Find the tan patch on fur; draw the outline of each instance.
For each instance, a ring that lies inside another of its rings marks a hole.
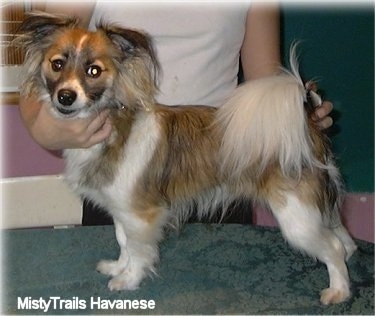
[[[269,172],[262,179],[258,184],[259,198],[263,201],[269,201],[274,206],[272,210],[277,212],[277,209],[285,207],[286,201],[286,195],[292,191],[304,204],[313,206],[317,209],[323,211],[325,206],[324,203],[325,198],[323,190],[324,188],[324,183],[322,178],[323,174],[322,170],[315,169],[312,171],[308,169],[302,172],[301,178],[297,179],[289,178],[283,176],[280,170],[271,168]]]
[[[269,201],[273,204],[280,208],[284,206],[286,202],[284,193],[289,189],[290,183],[288,183],[279,168],[274,168],[268,167],[268,168],[261,178],[257,185],[258,198],[262,201]]]
[[[161,125],[162,130],[161,137],[149,166],[140,180],[136,190],[137,200],[142,199],[146,205],[137,208],[139,213],[146,212],[142,217],[152,221],[156,216],[157,207],[168,207],[174,201],[190,199],[219,183],[217,155],[219,142],[211,125],[216,109],[207,107],[189,107],[185,106],[173,107],[158,105],[155,108],[155,114]]]
[[[137,215],[140,219],[152,227],[159,227],[158,223],[163,225],[168,217],[168,212],[167,203],[158,197],[157,199],[155,195],[149,194],[145,194],[139,191],[136,191],[132,200],[132,212]]]
[[[135,203],[134,209],[139,218],[151,225],[155,224],[161,216],[163,213],[163,208],[154,204],[147,205],[147,202],[144,202],[140,203]]]
[[[163,133],[162,142],[159,147],[160,150],[155,157],[155,161],[164,165],[161,181],[163,194],[171,198],[179,198],[196,194],[196,192],[201,191],[216,184],[218,180],[217,178],[218,168],[217,155],[219,147],[218,139],[214,139],[214,134],[211,125],[214,117],[215,109],[206,107],[158,107],[157,114],[161,122]]]
[[[302,180],[298,183],[298,187],[296,189],[296,194],[298,198],[306,204],[308,205],[312,205],[319,208],[319,198],[321,194],[320,189],[321,189],[321,185],[319,182],[319,176],[310,172],[308,174],[304,174]]]

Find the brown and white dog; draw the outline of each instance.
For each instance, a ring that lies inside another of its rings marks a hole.
[[[38,96],[54,115],[64,120],[86,117],[104,108],[110,108],[113,131],[109,139],[88,149],[69,149],[64,151],[66,162],[66,179],[74,191],[108,210],[113,217],[121,252],[118,261],[101,260],[96,268],[102,273],[112,276],[108,286],[111,290],[136,289],[148,273],[153,272],[158,261],[158,245],[167,224],[183,222],[193,211],[197,211],[199,217],[210,216],[219,208],[225,209],[234,199],[251,198],[265,204],[271,209],[279,224],[283,235],[291,245],[320,260],[327,265],[330,282],[329,287],[321,292],[321,302],[325,304],[338,303],[350,297],[348,271],[345,262],[357,248],[341,222],[338,211],[340,206],[341,180],[326,139],[309,116],[313,110],[312,100],[318,96],[305,88],[298,73],[295,56],[291,56],[291,73],[283,70],[277,75],[249,82],[238,87],[231,98],[220,108],[200,106],[167,106],[155,103],[157,64],[150,38],[143,33],[100,22],[95,33],[78,27],[76,18],[38,12],[28,15],[22,26],[23,34],[15,41],[27,51],[21,92],[26,96],[33,94]]]

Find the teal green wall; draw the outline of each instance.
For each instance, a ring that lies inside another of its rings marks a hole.
[[[338,164],[344,177],[347,191],[356,192],[374,192],[374,22],[373,7],[368,7],[345,8],[337,6],[329,8],[307,7],[298,7],[287,5],[282,8],[282,47],[284,58],[287,58],[289,47],[294,40],[301,40],[299,47],[301,72],[304,79],[317,78],[319,87],[324,97],[333,102],[335,111],[332,113],[336,124],[329,131],[333,144],[333,148],[338,160]]]

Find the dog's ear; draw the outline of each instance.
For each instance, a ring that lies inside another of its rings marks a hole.
[[[113,43],[113,44],[125,54],[125,56],[136,56],[145,52],[155,61],[155,55],[151,39],[148,35],[135,30],[123,28],[112,24],[106,24],[102,21],[100,21],[97,28],[103,31],[106,35]]]
[[[135,30],[123,28],[112,24],[105,24],[101,20],[97,26],[98,31],[103,32],[106,37],[110,40],[115,47],[117,56],[113,56],[118,65],[118,71],[122,74],[116,82],[118,86],[117,91],[117,97],[126,105],[132,107],[140,107],[148,111],[155,103],[154,97],[157,90],[157,83],[159,66],[152,43],[151,37],[144,33]]]
[[[50,14],[45,12],[39,11],[33,11],[29,12],[21,25],[18,31],[21,35],[15,40],[15,44],[20,44],[26,46],[33,43],[38,42],[54,32],[59,28],[68,27],[75,27],[78,23],[78,19],[74,17],[64,16],[66,15],[60,15]]]
[[[26,17],[18,30],[15,38],[12,42],[12,46],[25,50],[25,57],[23,71],[24,73],[21,82],[21,93],[27,96],[31,94],[35,88],[41,84],[40,68],[44,55],[44,49],[53,43],[53,34],[59,29],[69,27],[73,27],[78,24],[78,19],[71,17],[60,15],[54,15],[39,11],[32,11],[27,14]]]

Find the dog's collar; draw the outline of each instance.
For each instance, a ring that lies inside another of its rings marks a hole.
[[[116,103],[118,104],[114,104],[111,106],[109,107],[120,111],[126,110],[127,108],[126,104],[122,103]]]

